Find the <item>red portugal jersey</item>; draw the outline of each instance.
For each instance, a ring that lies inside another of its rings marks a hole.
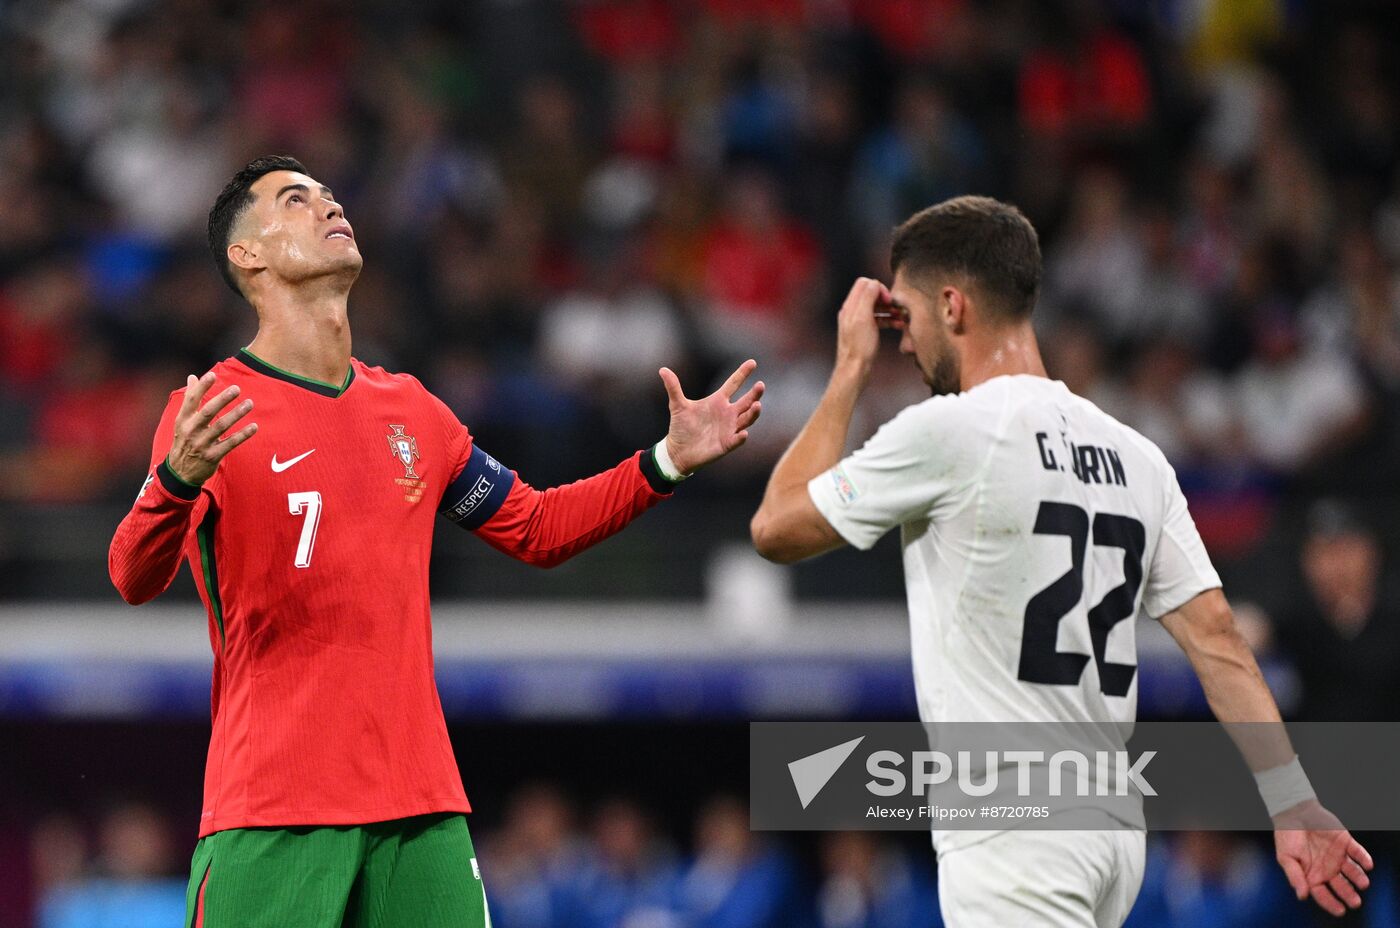
[[[233,383],[253,402],[258,433],[228,455],[202,488],[183,484],[165,464],[184,390],[173,392],[155,437],[150,476],[111,544],[108,568],[125,600],[143,603],[168,588],[182,559],[188,559],[206,609],[213,653],[212,722],[200,836],[233,827],[359,824],[469,808],[450,745],[433,675],[428,577],[434,518],[441,513],[516,558],[548,567],[608,536],[670,492],[648,452],[638,453],[611,470],[567,486],[538,492],[475,446],[467,428],[414,378],[352,361],[345,384],[335,387],[282,372],[245,351],[215,366],[210,398]]]

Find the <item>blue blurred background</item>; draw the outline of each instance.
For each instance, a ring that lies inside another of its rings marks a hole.
[[[768,471],[816,402],[829,367],[835,309],[855,275],[886,276],[889,229],[916,208],[968,191],[1015,201],[1040,229],[1047,266],[1038,322],[1051,374],[1158,442],[1177,469],[1202,532],[1287,715],[1305,719],[1394,720],[1400,703],[1400,602],[1393,570],[1400,502],[1400,22],[1389,3],[1270,0],[482,0],[475,2],[128,0],[0,0],[0,926],[132,928],[178,924],[208,729],[208,641],[187,574],[156,607],[124,608],[105,578],[106,542],[144,476],[152,434],[167,392],[250,340],[256,319],[221,283],[203,243],[206,212],[226,177],[256,154],[291,152],[338,192],[367,261],[350,303],[358,358],[417,375],[450,404],[484,447],[539,487],[584,476],[659,438],[667,415],[656,367],[671,365],[694,394],[752,355],[770,389],[750,444],[606,545],[547,575],[512,563],[449,526],[436,541],[433,570],[440,688],[469,794],[496,925],[506,928],[890,928],[939,924],[927,836],[750,834],[745,809],[748,719],[907,717],[914,715],[897,543],[778,570],[748,551],[745,531]],[[1308,925],[1257,836],[1198,833],[1156,838],[1133,927]],[[1205,704],[1175,646],[1150,624],[1141,629],[1141,714],[1155,718],[1200,718]],[[857,416],[859,439],[925,391],[891,344]],[[1393,837],[1372,834],[1381,877],[1356,925],[1400,925]]]

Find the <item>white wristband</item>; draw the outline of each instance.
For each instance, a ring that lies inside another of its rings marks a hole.
[[[673,483],[678,483],[690,476],[690,474],[681,472],[670,457],[665,438],[653,446],[653,458],[661,475],[667,480]]]
[[[1315,799],[1316,795],[1302,766],[1299,759],[1296,755],[1289,763],[1254,774],[1257,786],[1270,816],[1272,817],[1305,801]]]

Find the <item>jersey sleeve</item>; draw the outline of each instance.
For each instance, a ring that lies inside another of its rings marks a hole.
[[[884,425],[860,449],[808,482],[808,492],[816,508],[836,531],[853,547],[866,551],[891,528],[918,518],[936,518],[959,499],[961,491],[971,484],[978,459],[978,431],[967,427],[969,414],[959,397],[936,397],[905,409]]]
[[[640,514],[671,494],[673,487],[659,472],[649,452],[638,452],[611,469],[567,485],[537,490],[476,445],[468,431],[444,403],[433,397],[440,416],[445,419],[452,478],[440,504],[438,512],[497,549],[521,561],[543,567],[553,567],[621,530]]]
[[[461,423],[456,414],[439,398],[430,392],[414,379],[414,383],[422,390],[427,402],[438,420],[444,435],[445,463],[452,480],[456,480],[470,460],[473,448],[473,440],[467,427]]]
[[[1199,594],[1221,586],[1221,581],[1211,562],[1190,513],[1174,472],[1163,460],[1167,486],[1167,498],[1160,535],[1152,560],[1148,567],[1144,590],[1143,607],[1148,616],[1156,619],[1180,607]]]
[[[539,490],[516,477],[500,507],[474,532],[490,545],[522,561],[541,567],[552,567],[617,533],[649,508],[670,495],[670,487],[659,474],[648,474],[649,452],[639,451],[609,470],[563,486]]]
[[[182,482],[165,463],[173,440],[175,418],[185,395],[182,389],[172,393],[156,430],[148,474],[132,507],[117,528],[109,548],[109,576],[124,600],[132,604],[145,603],[167,589],[178,571],[188,535],[209,504],[200,488]]]

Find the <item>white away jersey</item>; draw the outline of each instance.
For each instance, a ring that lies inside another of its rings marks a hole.
[[[809,493],[820,512],[850,545],[867,550],[890,528],[901,525],[915,680],[921,718],[926,722],[1111,722],[1130,725],[1135,717],[1137,691],[1135,621],[1141,611],[1156,619],[1220,583],[1201,542],[1172,469],[1155,445],[1054,380],[1028,375],[996,377],[961,394],[935,397],[902,411],[855,453],[809,483]]]

